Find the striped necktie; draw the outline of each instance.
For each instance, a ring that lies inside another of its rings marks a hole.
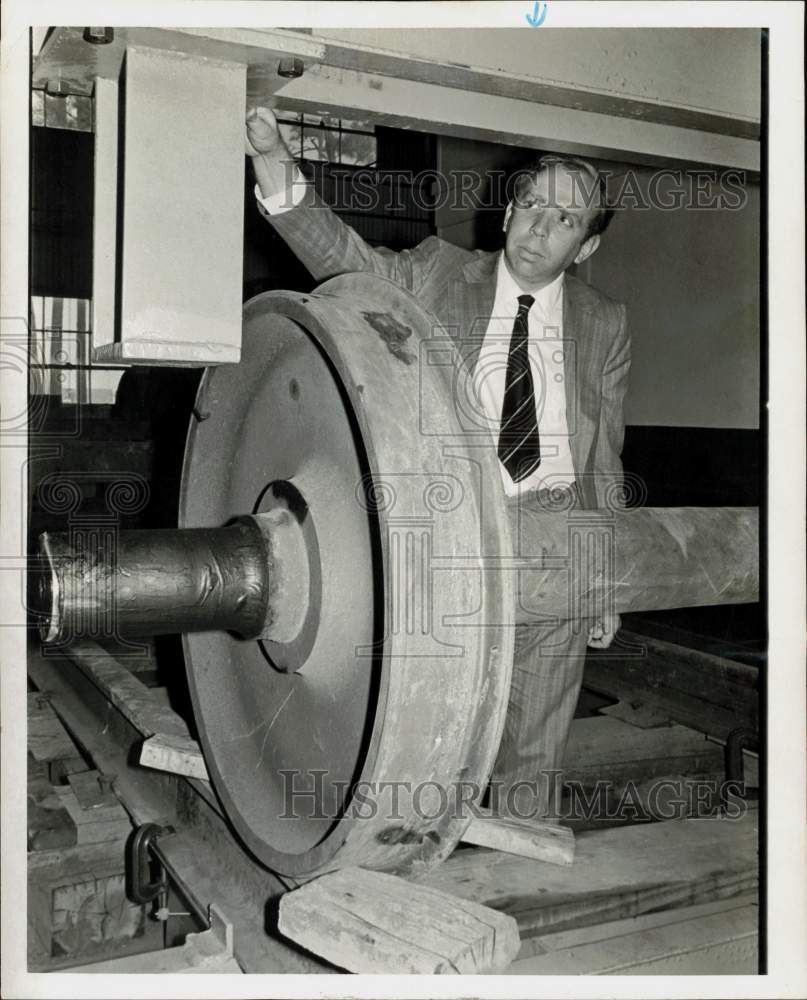
[[[514,323],[509,349],[497,455],[515,483],[519,482],[531,474],[541,463],[540,443],[533,380],[528,357],[528,313],[534,301],[533,296],[525,294],[518,297],[519,308]]]

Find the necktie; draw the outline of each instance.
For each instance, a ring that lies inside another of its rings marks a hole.
[[[515,483],[519,482],[531,474],[541,463],[540,443],[533,380],[528,359],[528,313],[534,301],[533,297],[525,294],[518,297],[519,308],[514,323],[509,349],[497,455]]]

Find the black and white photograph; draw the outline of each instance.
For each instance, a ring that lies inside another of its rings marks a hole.
[[[807,989],[805,861],[805,395],[803,5],[788,3],[221,3],[10,3],[3,8],[0,357],[3,997],[802,997]]]

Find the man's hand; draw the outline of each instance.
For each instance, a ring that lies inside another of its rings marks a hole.
[[[270,109],[263,107],[250,109],[246,116],[246,131],[245,138],[246,152],[251,158],[255,176],[262,198],[273,196],[284,192],[290,196],[291,188],[297,170],[294,159],[281,135],[275,115]]]
[[[602,617],[596,620],[589,630],[588,646],[592,648],[605,649],[610,646],[616,633],[621,626],[621,619],[619,615],[615,614],[604,614]]]
[[[263,107],[249,109],[246,118],[246,154],[252,157],[268,154],[279,154],[288,155],[288,151],[282,138],[275,115],[270,109]]]

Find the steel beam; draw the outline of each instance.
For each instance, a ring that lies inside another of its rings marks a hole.
[[[720,94],[709,108],[687,103],[688,86],[661,74],[641,86],[642,71],[634,70],[631,85],[606,81],[609,65],[653,62],[648,52],[662,45],[663,35],[637,37],[626,62],[602,40],[594,40],[599,85],[585,84],[579,69],[566,71],[562,82],[531,68],[524,50],[508,71],[484,62],[491,55],[482,47],[475,65],[460,64],[450,41],[413,44],[412,52],[400,48],[400,32],[390,33],[387,47],[363,44],[355,38],[326,34],[321,37],[267,29],[155,28],[118,27],[112,45],[95,47],[82,42],[81,29],[57,28],[35,63],[34,86],[56,79],[76,92],[89,94],[96,76],[114,77],[127,45],[143,45],[205,59],[223,59],[241,64],[247,72],[249,103],[279,103],[283,108],[473,139],[655,165],[690,163],[759,171],[758,115],[753,105]],[[570,64],[585,61],[578,50],[579,33],[552,33],[552,49],[568,47]],[[305,68],[302,77],[288,81],[278,75],[278,62],[284,56],[299,56]],[[732,75],[731,57],[721,48],[721,80]],[[513,46],[492,32],[485,32],[488,45]],[[749,52],[748,33],[739,48],[742,54]],[[630,46],[630,32],[627,38],[611,44]],[[593,72],[587,62],[583,75]]]
[[[316,65],[271,94],[278,106],[291,111],[370,121],[378,124],[458,137],[650,165],[698,164],[760,171],[759,141],[701,130],[564,107],[416,81],[377,76],[361,71]],[[264,103],[269,96],[262,91],[260,81],[248,81],[250,103]]]

